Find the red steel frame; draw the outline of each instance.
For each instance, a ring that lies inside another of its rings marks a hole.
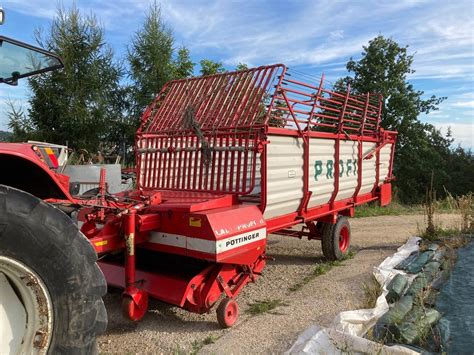
[[[379,168],[380,149],[387,144],[395,144],[397,132],[385,131],[380,127],[382,97],[377,94],[354,94],[348,86],[343,92],[324,88],[324,75],[319,81],[319,85],[313,85],[294,78],[284,65],[278,64],[244,71],[217,75],[201,78],[185,79],[168,83],[154,102],[143,115],[142,123],[137,135],[137,173],[140,188],[145,190],[170,189],[242,195],[250,194],[255,186],[257,159],[261,162],[261,190],[259,205],[263,213],[266,206],[267,138],[276,135],[301,137],[304,147],[304,157],[303,198],[299,209],[293,213],[268,220],[267,228],[270,233],[295,224],[323,218],[333,223],[338,213],[353,214],[353,208],[357,205],[380,199],[382,190],[384,204],[389,203],[390,188],[379,188]],[[362,171],[362,161],[376,157],[376,180],[373,191],[359,196],[362,174],[358,174],[358,182],[353,198],[336,201],[339,187],[339,164],[335,164],[334,189],[329,203],[318,207],[308,208],[308,203],[312,193],[309,189],[309,149],[311,138],[335,139],[335,162],[339,161],[339,149],[341,140],[351,140],[359,143],[358,171]],[[195,107],[195,118],[212,149],[212,159],[206,173],[198,162],[198,155],[202,147],[194,132],[185,130],[182,118],[184,110],[190,105]],[[378,147],[366,157],[362,157],[362,142],[374,142]],[[389,184],[392,179],[393,148],[389,174],[384,184]],[[228,170],[237,172],[236,185],[232,180],[232,175],[227,174]],[[184,160],[187,172],[179,178]],[[158,165],[146,165],[149,160],[158,161]],[[152,148],[142,148],[143,141],[148,147],[151,141]],[[168,173],[161,176],[161,168]],[[251,160],[247,167],[250,154]]]
[[[316,86],[293,77],[285,65],[277,64],[242,71],[168,82],[155,100],[144,112],[136,137],[136,159],[137,189],[114,195],[107,194],[104,171],[101,175],[98,197],[90,199],[74,198],[67,194],[67,200],[49,199],[51,203],[81,206],[78,219],[83,222],[81,229],[100,255],[122,250],[124,254],[123,263],[105,260],[101,265],[110,284],[124,288],[124,305],[130,318],[136,320],[142,317],[146,310],[149,295],[198,313],[208,311],[222,294],[233,299],[247,283],[255,280],[265,265],[266,239],[260,238],[258,231],[314,239],[320,239],[314,221],[334,223],[338,214],[353,216],[355,206],[380,199],[382,206],[390,202],[393,159],[392,149],[388,177],[380,185],[379,178],[380,150],[387,144],[395,144],[396,132],[384,131],[380,126],[382,99],[379,95],[352,93],[349,87],[343,92],[323,88],[324,76]],[[267,202],[267,148],[272,136],[300,137],[304,147],[303,196],[299,207],[292,213],[264,220],[263,215]],[[340,142],[350,140],[358,143],[358,181],[352,197],[337,201],[339,185],[339,164],[335,164],[334,189],[329,202],[317,207],[307,207],[313,192],[309,188],[310,145],[313,138],[333,139],[335,143],[334,161],[339,162]],[[200,259],[207,265],[191,277],[180,275],[171,276],[154,271],[136,270],[136,251],[142,249]],[[361,195],[363,159],[376,159],[376,180],[370,192]],[[217,245],[228,245],[232,238],[256,240],[236,248],[218,252]],[[362,142],[376,143],[376,148],[362,157]],[[216,250],[192,249],[196,245],[213,246]],[[261,190],[256,200],[254,191],[259,177]],[[287,228],[300,223],[304,225],[301,231]],[[166,243],[153,243],[151,238],[165,238]]]

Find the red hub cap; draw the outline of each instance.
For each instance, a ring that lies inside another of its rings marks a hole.
[[[228,326],[232,326],[235,322],[237,320],[238,314],[237,303],[234,301],[230,302],[229,302],[226,308],[225,313],[225,318],[224,316],[225,321]]]
[[[349,230],[348,228],[344,226],[345,227],[341,228],[339,236],[339,248],[342,252],[346,252],[347,248],[348,250],[350,239]]]
[[[239,309],[238,305],[236,301],[232,299],[227,297],[222,301],[217,309],[217,319],[220,325],[224,328],[228,328],[233,326],[236,322],[238,318],[239,314]]]

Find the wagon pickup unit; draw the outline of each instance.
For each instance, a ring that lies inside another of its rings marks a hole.
[[[123,311],[132,320],[140,320],[147,311],[149,296],[196,313],[208,312],[217,302],[217,320],[222,327],[231,327],[240,313],[236,298],[245,285],[256,280],[263,272],[266,261],[266,242],[268,234],[321,240],[323,253],[330,260],[342,259],[349,250],[350,232],[348,217],[353,216],[355,206],[377,200],[382,206],[390,203],[393,160],[397,133],[380,127],[382,100],[381,95],[353,93],[350,88],[340,91],[325,88],[324,76],[317,80],[303,80],[311,77],[292,72],[285,65],[277,64],[246,70],[168,82],[143,114],[136,136],[136,189],[115,194],[107,193],[105,170],[102,174],[98,195],[92,196],[72,196],[68,191],[68,178],[48,168],[31,147],[23,148],[31,164],[44,169],[53,187],[41,198],[72,215],[101,258],[99,264],[109,285],[123,288]],[[8,148],[0,146],[0,153],[8,155]]]

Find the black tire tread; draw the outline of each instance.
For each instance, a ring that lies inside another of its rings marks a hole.
[[[107,291],[105,278],[97,264],[97,255],[91,244],[68,216],[58,209],[25,192],[9,187],[0,185],[0,254],[13,257],[28,265],[40,275],[48,288],[53,302],[54,320],[53,335],[49,350],[53,354],[90,354],[96,351],[96,336],[104,331],[107,325],[107,316],[102,297]],[[16,242],[20,246],[15,246],[13,242],[18,235],[20,240]],[[15,236],[7,231],[15,231]]]
[[[344,216],[338,216],[336,224],[325,223],[322,229],[322,234],[321,245],[323,253],[326,259],[330,261],[334,261],[343,259],[346,253],[340,251],[338,243],[338,236],[336,239],[335,234],[339,228],[340,228],[345,224],[347,224],[350,234],[350,228],[348,218]]]

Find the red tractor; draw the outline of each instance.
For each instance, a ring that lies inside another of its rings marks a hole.
[[[325,89],[323,77],[316,84],[299,80],[285,65],[277,64],[240,71],[168,82],[143,114],[136,136],[136,188],[116,194],[108,193],[104,169],[96,195],[74,196],[69,193],[69,178],[48,167],[46,153],[33,144],[0,144],[0,239],[0,274],[28,315],[22,347],[65,352],[93,349],[95,335],[106,327],[106,315],[101,296],[107,291],[102,271],[108,284],[123,289],[123,310],[126,317],[137,322],[146,314],[149,296],[196,313],[208,312],[217,304],[217,320],[222,327],[231,327],[238,320],[239,310],[236,298],[244,286],[262,274],[266,261],[266,240],[269,233],[321,241],[324,255],[331,260],[342,259],[348,253],[351,236],[348,217],[353,216],[356,205],[377,201],[382,205],[390,204],[392,172],[396,132],[385,131],[380,125],[382,98],[375,94],[352,94],[349,88],[343,92]],[[1,37],[1,52],[10,45],[26,46]],[[29,47],[37,51],[59,65],[60,59],[49,53]],[[18,73],[2,80],[7,83],[27,74]],[[97,254],[102,257],[97,267]]]

